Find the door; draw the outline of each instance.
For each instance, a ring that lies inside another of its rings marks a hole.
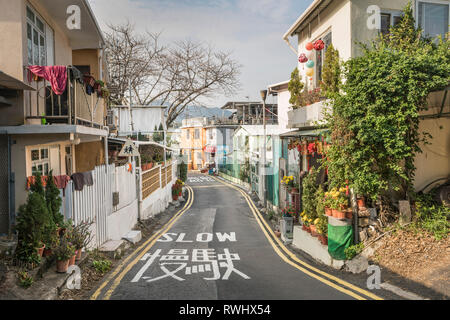
[[[279,190],[279,194],[280,208],[282,209],[286,208],[286,198],[287,194],[285,186],[281,184],[281,180],[283,179],[286,174],[286,159],[282,158],[279,158],[279,182],[278,182],[280,186]]]
[[[57,145],[53,146],[50,146],[49,151],[50,168],[53,170],[53,176],[57,176],[61,175],[61,166],[60,147]]]

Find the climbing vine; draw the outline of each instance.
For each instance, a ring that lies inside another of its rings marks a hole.
[[[450,80],[450,51],[448,39],[435,41],[421,37],[421,31],[416,29],[410,2],[404,10],[402,21],[395,27],[391,28],[389,36],[377,38],[371,45],[361,45],[363,52],[361,56],[349,60],[343,64],[343,76],[346,80],[335,93],[329,94],[333,107],[332,113],[327,116],[328,125],[331,130],[333,144],[328,151],[326,164],[328,168],[331,185],[338,187],[348,184],[358,193],[369,196],[375,199],[386,191],[401,191],[405,196],[412,195],[415,169],[414,161],[416,154],[422,152],[420,145],[428,142],[431,136],[419,130],[419,112],[427,108],[426,100],[431,92],[445,88]]]

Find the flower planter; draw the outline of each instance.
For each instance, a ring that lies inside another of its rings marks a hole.
[[[69,260],[59,261],[59,259],[56,263],[57,272],[60,273],[66,273],[68,269],[69,265]]]
[[[173,201],[177,201],[178,199],[178,195],[173,195],[172,198],[173,196]]]
[[[328,216],[332,216],[332,211],[334,211],[330,208],[325,208],[325,215]]]
[[[69,266],[75,265],[76,258],[76,254],[72,256],[69,260]]]
[[[280,231],[276,231],[274,232],[277,237],[277,238],[281,238],[281,232]]]
[[[302,227],[304,231],[305,231],[309,233],[311,233],[311,228],[307,226],[303,225],[303,227]]]
[[[347,212],[346,210],[346,219],[352,219],[353,217],[353,212],[352,210],[348,210]]]
[[[315,225],[312,225],[310,226],[311,234],[313,237],[317,237],[320,235],[317,233],[317,229]]]
[[[78,249],[76,253],[76,261],[77,261],[81,260],[82,256],[82,249]]]
[[[45,243],[41,248],[38,248],[36,249],[39,256],[42,257],[44,252],[45,247]]]
[[[359,209],[364,208],[366,207],[365,198],[363,197],[357,199],[357,204]]]
[[[327,237],[323,235],[319,235],[319,237],[318,237],[322,245],[323,245],[327,246],[328,244],[328,239]]]
[[[345,211],[337,210],[333,209],[332,214],[333,217],[340,220],[346,219],[346,213]]]

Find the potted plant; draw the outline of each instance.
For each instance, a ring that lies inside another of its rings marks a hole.
[[[70,260],[74,255],[75,251],[75,248],[70,244],[67,238],[63,237],[53,251],[54,254],[56,258],[57,273],[66,273],[68,269]]]
[[[312,219],[309,218],[307,213],[306,212],[302,212],[301,214],[302,224],[302,228],[303,230],[309,232],[307,233],[311,233],[310,224],[311,226]]]
[[[361,196],[358,196],[357,201],[358,208],[361,209],[366,208],[366,206],[365,197]]]
[[[349,200],[347,195],[346,194],[346,188],[341,188],[339,189],[335,188],[331,190],[330,194],[332,198],[332,205],[331,207],[333,211],[332,212],[333,217],[341,220],[346,219],[346,210],[348,207],[348,202]]]
[[[75,260],[77,261],[81,260],[82,254],[82,250],[88,246],[92,239],[92,234],[90,230],[91,227],[93,223],[91,223],[85,222],[81,223],[77,226],[73,228],[69,237],[69,241],[75,248],[76,252],[76,256]]]
[[[174,201],[177,201],[179,197],[180,189],[180,187],[176,184],[175,183],[172,187],[172,196]]]

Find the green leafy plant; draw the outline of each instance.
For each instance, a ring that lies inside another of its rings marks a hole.
[[[83,222],[78,225],[71,230],[68,234],[68,241],[74,246],[76,250],[79,250],[85,248],[89,245],[93,238],[92,234],[90,230],[92,225],[93,225],[93,222]]]
[[[351,260],[362,252],[364,249],[365,248],[364,243],[359,243],[361,244],[353,245],[345,249],[344,251],[347,260]]]
[[[76,250],[73,244],[69,242],[68,238],[66,237],[62,237],[58,244],[54,249],[53,253],[58,261],[64,261],[68,260],[74,256]]]
[[[296,69],[291,73],[291,79],[288,85],[288,89],[290,93],[290,98],[289,102],[293,107],[295,109],[303,105],[300,99],[304,88],[304,84],[300,75],[299,72],[298,68],[294,68]]]
[[[428,195],[422,195],[417,198],[415,207],[416,207],[414,227],[424,230],[434,235],[435,239],[439,241],[448,237],[450,230],[450,208],[444,206],[440,206],[433,201],[432,196]]]
[[[414,161],[417,154],[422,152],[421,143],[428,143],[430,135],[419,130],[419,112],[426,109],[428,96],[432,92],[447,87],[450,77],[450,47],[447,38],[436,43],[420,37],[420,30],[416,29],[410,2],[404,10],[404,15],[397,27],[392,28],[390,36],[377,38],[371,45],[361,45],[362,54],[349,60],[343,64],[343,76],[346,80],[335,93],[329,93],[333,110],[327,114],[326,119],[332,134],[332,144],[327,153],[326,163],[332,188],[348,184],[358,194],[367,195],[377,201],[386,191],[400,191],[404,197],[413,195],[413,184],[416,167]]]
[[[29,276],[28,272],[24,271],[21,271],[17,273],[17,275],[19,283],[20,286],[26,289],[28,288],[32,285],[34,281],[33,277]]]
[[[99,274],[104,274],[106,273],[111,269],[112,265],[111,261],[104,259],[100,259],[98,260],[94,260],[93,262],[93,266]]]
[[[250,174],[250,164],[248,159],[246,159],[245,163],[241,166],[239,174],[239,179],[244,182],[249,182]]]
[[[321,89],[325,95],[336,93],[338,92],[341,84],[341,64],[338,50],[334,48],[331,43],[326,50],[324,64],[323,68],[322,75]]]
[[[325,214],[325,201],[324,203],[325,196],[325,192],[322,185],[321,184],[316,192],[316,212],[318,217],[314,223],[317,229],[318,233],[323,235],[327,235],[328,231],[328,218]]]
[[[62,200],[60,196],[60,192],[55,183],[53,177],[53,171],[50,171],[49,175],[47,179],[47,184],[45,190],[45,197],[50,217],[55,224],[59,226],[64,222],[64,216],[60,212],[61,207],[62,203]]]
[[[179,175],[180,180],[181,180],[185,183],[187,179],[187,165],[184,161],[179,164]]]
[[[318,176],[317,170],[313,169],[303,178],[302,185],[302,198],[303,210],[306,214],[311,223],[315,220],[318,216],[316,209],[316,193],[319,187],[317,184],[317,174]]]

